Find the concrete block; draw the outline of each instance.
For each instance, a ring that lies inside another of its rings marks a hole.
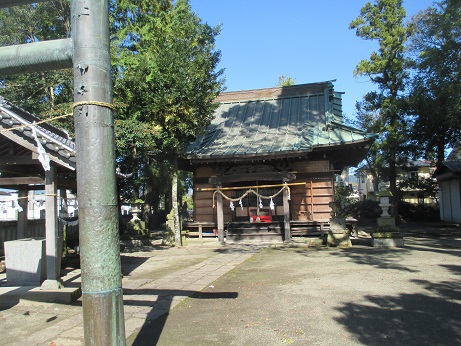
[[[46,279],[46,245],[45,238],[27,238],[19,240],[9,241],[4,243],[5,253],[6,270],[7,284],[10,286],[40,286],[42,282]]]

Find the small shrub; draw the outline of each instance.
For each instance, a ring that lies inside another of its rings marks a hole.
[[[379,217],[382,213],[382,209],[379,207],[379,203],[376,201],[367,200],[365,201],[361,201],[353,204],[347,205],[343,210],[344,215],[349,215],[357,219],[375,219]]]
[[[414,204],[406,202],[399,202],[398,210],[400,216],[403,220],[426,221],[439,221],[440,219],[439,208],[433,206],[422,204]]]

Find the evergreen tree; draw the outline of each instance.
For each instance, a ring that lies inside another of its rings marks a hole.
[[[394,217],[398,219],[398,205],[396,175],[396,166],[401,156],[402,149],[407,140],[406,122],[403,111],[401,93],[404,89],[405,81],[407,77],[405,53],[405,44],[409,31],[408,27],[404,23],[406,12],[402,5],[402,0],[376,0],[372,3],[368,2],[361,10],[360,15],[350,23],[350,28],[356,30],[356,35],[367,40],[375,40],[379,45],[378,51],[372,52],[369,59],[360,61],[353,74],[366,76],[377,85],[379,91],[376,95],[376,100],[379,113],[382,140],[380,144],[380,148],[383,159],[389,168],[389,174],[390,190],[393,195],[392,206]]]
[[[176,194],[177,160],[187,145],[209,124],[216,105],[214,101],[223,88],[222,70],[216,70],[220,59],[220,52],[215,49],[215,37],[220,31],[219,27],[214,28],[205,23],[193,12],[187,0],[147,2],[137,0],[133,1],[122,1],[114,6],[114,31],[116,35],[114,42],[114,67],[115,75],[114,90],[115,100],[120,107],[116,127],[120,160],[125,163],[133,159],[138,162],[137,167],[141,167],[139,176],[146,176],[152,165],[164,160],[171,164],[172,195]],[[176,242],[180,242],[177,198],[172,197],[171,201],[174,208],[176,238]],[[144,184],[146,191],[151,191],[156,178],[152,177]]]
[[[412,35],[410,39],[410,52],[412,53],[414,73],[412,77],[412,86],[409,98],[412,112],[415,116],[412,137],[420,151],[428,158],[435,157],[439,164],[444,160],[446,148],[458,142],[461,134],[461,55],[461,0],[444,0],[415,15],[412,20]]]

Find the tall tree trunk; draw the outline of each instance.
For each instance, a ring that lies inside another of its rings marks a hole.
[[[160,197],[158,192],[157,192],[152,195],[151,203],[152,215],[152,216],[154,220],[153,221],[155,226],[158,226],[159,222],[159,216],[160,218],[159,211]],[[164,222],[164,220],[161,221]]]
[[[379,178],[377,174],[373,173],[372,174],[372,179],[373,189],[375,196],[375,200],[377,199],[376,195],[379,190]]]
[[[442,141],[437,144],[437,161],[436,163],[437,167],[441,165],[445,158],[445,146],[443,141]]]
[[[174,233],[176,246],[181,246],[181,240],[179,216],[178,199],[178,162],[176,157],[173,164],[172,182],[171,191],[172,206],[174,226]]]
[[[391,204],[392,208],[392,213],[394,217],[396,225],[397,225],[399,221],[398,210],[398,204],[399,198],[397,189],[396,176],[396,158],[395,149],[391,147],[390,151],[389,174],[390,191],[392,195],[392,200]]]
[[[154,179],[153,177],[149,177],[146,182],[145,187],[145,195],[143,209],[142,213],[143,215],[143,219],[145,223],[146,227],[146,229],[149,229],[150,223],[151,222],[152,208],[151,202],[153,193],[153,183],[152,179]]]
[[[173,179],[172,179],[165,184],[167,184],[167,188],[165,190],[165,211],[173,210],[172,209],[173,205],[172,204],[172,186],[171,186]]]

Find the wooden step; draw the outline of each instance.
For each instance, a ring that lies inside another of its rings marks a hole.
[[[257,223],[241,222],[233,222],[228,225],[226,237],[226,241],[233,242],[279,242],[283,241],[283,230],[280,222],[273,222],[267,223],[261,222]]]

